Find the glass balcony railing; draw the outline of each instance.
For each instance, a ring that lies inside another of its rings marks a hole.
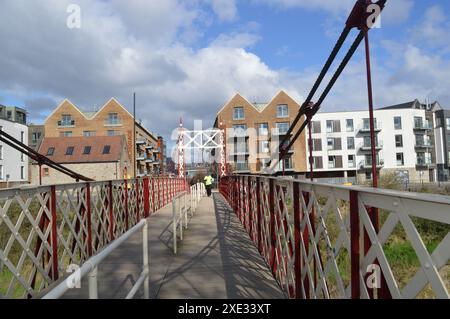
[[[414,129],[417,130],[431,130],[432,128],[431,124],[429,122],[415,121],[414,122]]]
[[[71,127],[75,126],[75,120],[61,120],[63,121],[58,121],[58,127]]]

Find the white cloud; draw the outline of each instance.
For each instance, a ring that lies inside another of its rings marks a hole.
[[[227,22],[235,20],[237,17],[237,8],[235,0],[209,0],[211,1],[211,5],[213,10],[219,18],[220,21],[224,21]]]

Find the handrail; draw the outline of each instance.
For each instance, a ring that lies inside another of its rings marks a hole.
[[[447,276],[450,251],[450,196],[422,194],[364,187],[334,185],[289,178],[281,178],[247,175],[239,175],[221,178],[220,191],[236,214],[272,270],[273,274],[290,298],[409,298],[434,296],[438,298],[450,299],[450,292]],[[408,261],[408,273],[399,276],[398,272],[403,271],[404,265],[392,253],[392,249],[408,249],[415,257],[414,261]],[[377,231],[369,214],[372,209],[377,209],[382,221]]]
[[[65,279],[49,292],[42,297],[42,299],[57,299],[61,297],[70,289],[71,289],[80,283],[82,278],[88,275],[89,277],[89,299],[98,299],[98,288],[97,279],[98,267],[101,262],[133,235],[142,229],[143,237],[143,269],[138,279],[126,297],[126,299],[130,299],[134,297],[139,288],[144,284],[144,298],[149,300],[149,280],[148,235],[148,223],[146,219],[143,219],[137,224],[124,234],[105,247],[101,252],[87,260],[79,269]]]
[[[198,183],[190,187],[190,192],[184,192],[174,197],[172,201],[172,212],[173,216],[172,220],[173,236],[173,253],[177,255],[178,247],[177,243],[178,237],[178,231],[180,240],[183,240],[183,229],[188,229],[188,212],[192,218],[197,208],[197,206],[205,192],[205,187],[203,183]]]

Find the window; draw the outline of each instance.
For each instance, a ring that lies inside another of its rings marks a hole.
[[[40,139],[42,135],[41,136],[41,132],[33,132],[32,135],[32,143],[37,143]]]
[[[322,140],[320,139],[313,139],[313,151],[322,151]]]
[[[3,180],[4,176],[3,178],[3,165],[0,165],[0,180]]]
[[[3,160],[3,147],[4,146],[0,145],[0,160]]]
[[[371,137],[369,136],[365,136],[363,142],[363,146],[366,148],[371,148],[372,143],[371,142]],[[378,136],[375,136],[375,146],[378,147],[379,145],[378,140]]]
[[[396,156],[396,160],[397,166],[404,166],[404,154],[402,153],[397,153]]]
[[[397,131],[398,130],[402,129],[402,122],[401,117],[397,117],[399,116],[395,117],[394,118],[394,127]]]
[[[73,132],[71,131],[63,131],[65,132],[61,132],[60,135],[62,137],[71,137],[73,136]]]
[[[7,111],[7,118],[8,120],[12,120],[12,111]]]
[[[233,124],[234,136],[246,136],[247,134],[247,125],[243,124],[235,124],[234,126]]]
[[[370,128],[370,118],[364,118],[363,121],[363,129],[365,130],[369,130]],[[375,119],[374,117],[374,127],[375,129],[378,128],[377,121],[376,117]]]
[[[269,141],[260,141],[259,148],[260,146],[259,151],[261,153],[269,153],[270,151]]]
[[[120,124],[119,120],[118,115],[117,113],[109,113],[108,116],[107,124],[112,125],[116,125]]]
[[[328,164],[329,168],[342,168],[342,156],[328,156]]]
[[[84,131],[83,134],[83,136],[88,137],[97,135],[96,134],[96,132],[94,131]]]
[[[347,132],[353,132],[354,130],[354,124],[353,119],[347,119],[346,122],[346,128]]]
[[[242,107],[235,107],[234,110],[233,116],[233,120],[243,120],[244,118],[244,108]]]
[[[25,173],[24,166],[21,166],[21,178],[22,180],[25,179]]]
[[[354,150],[355,148],[355,141],[354,137],[347,137],[347,149],[350,150]]]
[[[83,154],[85,155],[89,155],[91,152],[91,146],[85,146],[84,149]]]
[[[110,154],[110,147],[111,149],[110,145],[105,145],[103,149],[102,155],[103,154]]]
[[[326,123],[327,129],[327,133],[332,133],[339,132],[341,131],[340,126],[340,121],[338,120],[327,120]]]
[[[312,158],[313,160],[313,167],[316,169],[323,169],[323,161],[322,157],[314,157]]]
[[[419,134],[415,134],[416,145],[419,146],[424,146],[425,144],[425,142],[424,135]]]
[[[368,180],[372,180],[372,173],[370,172],[365,172],[365,179]]]
[[[24,143],[24,133],[25,132],[21,131],[21,142]]]
[[[116,131],[114,130],[108,130],[107,132],[107,136],[115,136],[116,135]]]
[[[47,152],[46,156],[53,156],[54,154],[55,149],[54,147],[50,147]]]
[[[61,121],[59,121],[58,125],[61,126],[72,126],[76,123],[74,122],[76,121],[72,120],[72,116],[67,114],[63,114],[62,117]]]
[[[423,123],[423,119],[420,117],[414,117],[414,128],[422,128],[424,127]]]
[[[44,169],[43,167],[43,175],[45,176],[49,176],[50,175],[49,172],[49,168],[45,167]]]
[[[257,124],[258,131],[258,135],[263,136],[269,135],[268,134],[268,127],[269,129],[268,123],[259,123],[261,124]]]
[[[25,154],[21,153],[21,162],[24,162],[24,155]]]
[[[348,155],[348,167],[351,168],[355,168],[356,166],[355,155]]]
[[[341,139],[342,138],[328,138],[327,141],[327,149],[330,150],[342,150]]]
[[[276,123],[276,128],[278,133],[281,134],[286,134],[289,129],[290,125],[289,122],[282,122],[280,123]]]
[[[280,118],[285,118],[289,116],[288,111],[288,105],[278,105],[277,108],[277,117]]]
[[[446,129],[449,130],[450,130],[450,118],[446,118]]]
[[[312,133],[321,133],[321,122],[319,121],[312,121]]]
[[[73,155],[74,148],[73,146],[69,146],[66,150],[66,155]]]
[[[403,140],[402,135],[395,135],[395,141],[396,147],[403,147]]]

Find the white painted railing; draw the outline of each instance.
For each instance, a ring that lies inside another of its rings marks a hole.
[[[142,229],[143,253],[143,269],[138,279],[126,297],[126,299],[132,299],[143,284],[144,286],[144,298],[149,300],[149,269],[148,246],[148,229],[147,220],[143,219],[128,231],[103,249],[100,253],[90,258],[77,270],[60,283],[43,297],[42,299],[57,299],[63,296],[68,290],[82,284],[81,283],[81,279],[87,275],[88,276],[89,294],[89,299],[98,299],[98,267],[102,261],[134,234]]]
[[[177,244],[178,238],[183,241],[183,230],[187,229],[188,225],[189,217],[193,216],[201,199],[205,194],[205,185],[202,183],[197,183],[197,184],[190,186],[190,193],[184,192],[174,197],[172,201],[173,223],[172,222],[173,232],[173,250],[174,254],[177,254]]]

